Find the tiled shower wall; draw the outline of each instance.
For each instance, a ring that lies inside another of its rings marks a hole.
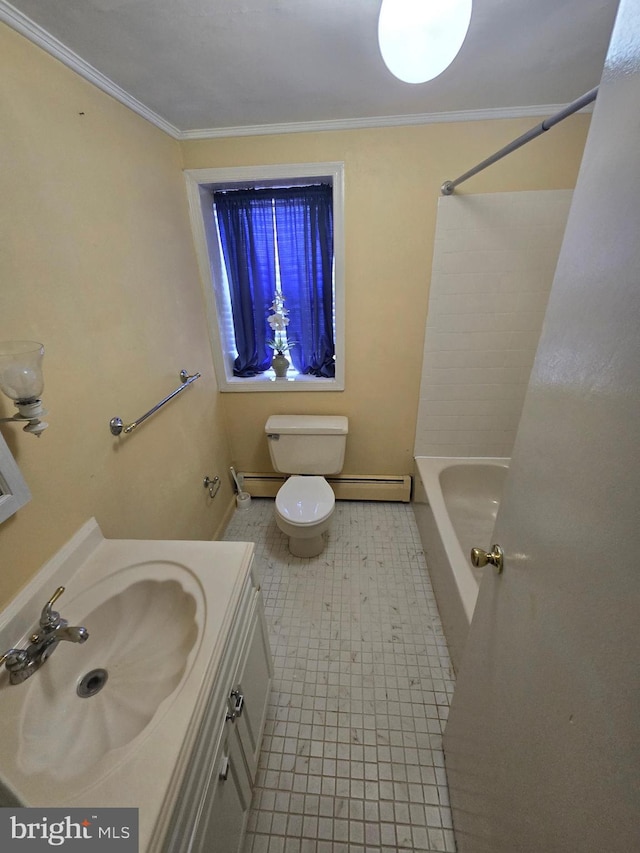
[[[572,198],[572,191],[556,190],[440,197],[439,203],[414,455],[449,456],[510,456],[519,420]]]

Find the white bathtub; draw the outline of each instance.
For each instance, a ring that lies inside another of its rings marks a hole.
[[[490,550],[491,538],[509,462],[508,458],[469,458],[415,457],[413,506],[443,626],[454,668],[459,667],[478,593],[479,584],[483,569],[473,569],[469,556],[472,546]]]

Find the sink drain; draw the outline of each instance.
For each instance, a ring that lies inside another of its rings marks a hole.
[[[87,698],[96,694],[104,687],[108,679],[108,671],[102,668],[98,668],[90,671],[79,681],[77,688],[77,695],[83,698]]]

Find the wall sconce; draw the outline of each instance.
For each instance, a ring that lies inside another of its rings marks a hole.
[[[0,390],[13,401],[19,412],[14,417],[0,418],[0,423],[16,422],[25,424],[24,431],[39,436],[49,425],[45,422],[40,420],[40,416],[46,414],[40,398],[44,385],[42,370],[42,361],[45,347],[40,343],[32,341],[0,341]]]

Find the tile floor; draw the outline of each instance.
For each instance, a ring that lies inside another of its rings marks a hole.
[[[236,511],[224,538],[255,542],[275,669],[273,688],[244,853],[389,853],[400,850],[449,853],[455,849],[441,741],[454,679],[412,509],[408,504],[338,501],[326,551],[318,557],[306,560],[290,556],[285,537],[274,524],[272,499],[253,499],[248,509]]]

